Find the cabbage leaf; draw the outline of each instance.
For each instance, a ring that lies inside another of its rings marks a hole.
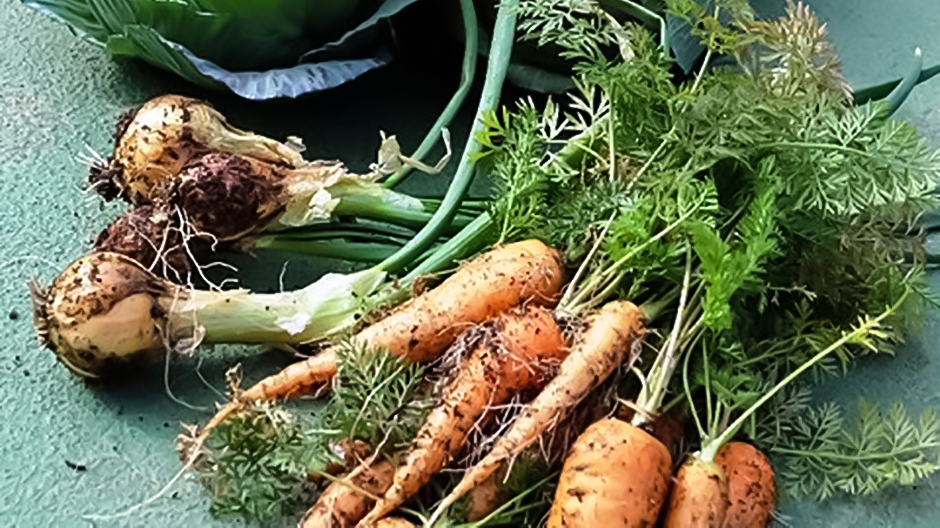
[[[23,0],[24,4],[68,25],[75,34],[104,47],[113,55],[141,59],[201,86],[229,90],[244,98],[258,100],[298,96],[336,87],[388,63],[393,56],[383,45],[384,22],[417,0],[28,0]]]

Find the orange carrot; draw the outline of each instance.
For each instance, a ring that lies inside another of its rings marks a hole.
[[[372,497],[362,494],[362,490],[372,496],[381,496],[390,487],[394,474],[394,466],[389,461],[381,460],[352,478],[348,483],[342,480],[333,482],[320,496],[315,505],[309,509],[300,522],[300,528],[351,528],[365,515],[374,502]]]
[[[528,302],[550,305],[557,301],[556,296],[564,282],[564,273],[560,254],[536,239],[506,245],[479,256],[453,274],[438,287],[408,302],[378,323],[363,330],[358,337],[372,344],[386,348],[394,355],[405,357],[412,361],[423,362],[432,360],[453,343],[456,337],[470,326],[484,322],[512,307]]]
[[[603,419],[589,426],[574,444],[564,465],[546,528],[585,528],[650,527],[655,525],[661,508],[667,497],[671,457],[663,444],[641,429],[617,419]]]
[[[728,480],[721,468],[715,464],[693,457],[681,467],[673,483],[668,506],[663,524],[663,528],[722,528],[728,505]]]
[[[468,502],[467,521],[472,522],[477,521],[486,517],[492,513],[506,499],[504,490],[500,487],[500,479],[498,478],[502,472],[496,472],[478,486],[473,489],[468,495]]]
[[[767,526],[775,505],[775,492],[774,473],[766,456],[757,449],[747,443],[737,442],[729,442],[720,448],[715,458],[715,464],[720,467],[727,477],[729,482],[728,507],[722,528],[761,528]]]
[[[463,447],[473,427],[490,406],[503,404],[521,391],[539,386],[545,379],[545,362],[560,361],[566,352],[564,338],[550,311],[536,306],[529,306],[505,313],[490,323],[494,334],[480,342],[460,368],[456,377],[445,390],[441,403],[431,413],[414,440],[404,463],[395,474],[394,483],[384,497],[362,521],[360,526],[369,526],[395,509],[415,493]]]
[[[525,409],[507,433],[500,438],[492,450],[484,459],[469,470],[455,488],[442,502],[431,517],[428,524],[433,524],[447,508],[462,496],[483,482],[506,461],[520,454],[547,430],[559,423],[566,413],[575,406],[627,359],[629,354],[639,343],[645,331],[644,316],[641,310],[630,302],[616,301],[607,304],[599,311],[586,319],[586,327],[572,347],[571,352],[563,362],[557,375],[536,398]]]
[[[407,302],[385,318],[361,331],[355,338],[415,362],[424,362],[437,358],[466,328],[490,319],[510,308],[525,303],[549,304],[554,302],[564,280],[564,271],[559,253],[536,239],[506,245],[478,256],[462,267],[436,288]],[[204,435],[247,401],[280,399],[309,395],[330,381],[337,371],[337,357],[334,350],[328,349],[304,361],[289,366],[279,373],[266,378],[239,394],[238,398],[221,409],[205,428]]]

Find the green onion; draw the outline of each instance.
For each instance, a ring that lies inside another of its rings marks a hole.
[[[34,326],[41,339],[71,371],[81,376],[102,377],[125,365],[131,366],[153,353],[168,349],[189,350],[200,343],[249,343],[286,344],[310,342],[332,336],[355,325],[389,272],[398,272],[410,267],[423,273],[434,273],[452,265],[455,259],[478,251],[486,233],[487,214],[480,215],[449,242],[427,253],[453,222],[473,175],[475,153],[481,151],[476,134],[482,130],[482,115],[496,109],[514,41],[517,0],[503,0],[499,9],[487,76],[474,125],[455,176],[441,204],[424,227],[411,239],[377,266],[350,275],[328,274],[301,290],[261,295],[244,290],[224,291],[200,291],[179,286],[157,277],[134,260],[114,253],[96,253],[73,262],[47,289],[34,282],[31,286],[34,310]],[[385,293],[383,301],[404,296]]]

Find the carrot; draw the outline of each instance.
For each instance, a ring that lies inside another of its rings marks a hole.
[[[415,362],[425,362],[436,358],[468,327],[490,319],[510,308],[524,303],[549,304],[553,303],[564,281],[564,271],[559,253],[536,239],[501,246],[474,258],[434,289],[405,303],[385,318],[361,331],[355,338]],[[331,380],[337,370],[337,356],[334,350],[328,349],[315,356],[289,366],[277,374],[267,377],[243,392],[214,416],[203,430],[204,435],[247,401],[266,400],[297,397],[311,394]]]
[[[728,479],[722,469],[715,464],[697,459],[693,457],[681,467],[673,483],[668,506],[663,524],[663,528],[721,528],[725,521],[729,492]]]
[[[459,270],[438,287],[402,306],[380,322],[363,330],[358,337],[378,346],[386,348],[394,355],[406,357],[412,361],[423,362],[432,360],[453,343],[454,339],[468,327],[488,320],[510,308],[526,302],[549,305],[557,301],[556,296],[564,282],[564,273],[560,254],[536,239],[506,245],[481,255]]]
[[[650,527],[655,525],[661,508],[667,497],[671,457],[664,445],[642,429],[616,419],[603,419],[589,426],[574,444],[563,468],[546,528]]]
[[[562,359],[566,351],[564,338],[550,311],[536,306],[528,306],[502,314],[490,324],[494,333],[477,344],[445,391],[441,402],[431,413],[414,440],[404,463],[396,473],[393,484],[384,497],[362,521],[360,526],[369,526],[399,506],[415,493],[439,470],[462,449],[473,427],[491,405],[503,404],[521,391],[538,386],[544,381],[544,362]]]
[[[394,474],[394,467],[390,461],[380,460],[354,477],[348,483],[342,480],[333,482],[320,496],[314,506],[309,509],[300,522],[300,528],[348,528],[354,526],[368,511],[374,502],[374,499],[361,493],[364,491],[373,496],[380,496],[390,487]]]
[[[472,522],[485,518],[504,502],[505,496],[504,490],[500,487],[499,472],[493,474],[481,484],[469,492],[468,499],[467,521]]]
[[[535,399],[528,405],[507,433],[503,435],[485,458],[469,470],[450,494],[446,496],[430,518],[428,525],[432,525],[448,507],[465,494],[486,480],[506,461],[518,455],[539,438],[544,432],[558,423],[570,409],[574,407],[596,387],[604,381],[627,357],[628,352],[640,342],[645,331],[644,316],[641,310],[631,302],[615,301],[607,304],[600,310],[586,319],[586,326],[572,347],[571,352],[563,362],[557,375]]]
[[[763,453],[749,444],[740,442],[729,442],[720,448],[715,458],[715,463],[727,476],[729,484],[728,507],[722,528],[759,528],[767,526],[775,505],[775,491],[774,474],[768,459]]]

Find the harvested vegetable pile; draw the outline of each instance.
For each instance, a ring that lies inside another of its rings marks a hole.
[[[908,485],[939,470],[940,423],[930,410],[915,422],[899,404],[886,413],[864,403],[858,428],[845,428],[839,407],[811,403],[810,379],[839,372],[867,354],[890,352],[921,324],[932,299],[924,286],[926,255],[919,218],[939,204],[940,153],[928,147],[910,124],[890,117],[920,78],[920,65],[884,99],[857,104],[824,28],[806,6],[791,3],[780,20],[759,20],[744,1],[723,1],[707,12],[697,2],[669,1],[671,12],[686,19],[707,50],[691,77],[677,77],[661,43],[643,23],[657,14],[632,8],[614,12],[585,0],[503,0],[499,6],[478,118],[446,197],[385,260],[353,275],[328,275],[298,292],[201,291],[167,281],[126,256],[99,252],[76,262],[47,290],[35,286],[37,331],[68,367],[85,376],[101,376],[165,349],[207,342],[319,343],[320,352],[243,390],[232,380],[229,401],[205,426],[188,431],[179,444],[184,470],[193,468],[213,497],[213,511],[261,522],[292,515],[304,526],[452,525],[742,527],[767,526],[778,503],[788,497],[873,493],[892,485]],[[253,185],[231,205],[260,213],[248,227],[227,219],[209,230],[224,241],[223,228],[239,234],[266,230],[291,210],[293,180],[337,198],[334,214],[348,197],[332,187],[349,184],[389,196],[378,167],[368,179],[348,174],[337,180],[305,179],[311,163],[293,157],[291,147],[254,137],[245,151],[200,145],[187,160],[134,165],[118,154],[97,175],[151,215],[172,203],[200,226],[211,226],[211,200],[186,203],[187,189],[230,162],[244,169],[216,171],[240,184],[212,186],[213,192]],[[576,89],[566,104],[526,99],[511,107],[497,107],[513,41],[520,37],[557,51],[573,65]],[[331,393],[315,420],[296,420],[275,401]],[[484,211],[461,205],[474,170],[488,173],[494,188]],[[405,286],[465,259],[451,276],[424,292],[411,292],[386,279],[396,273]],[[256,159],[259,144],[284,153],[282,161]]]

